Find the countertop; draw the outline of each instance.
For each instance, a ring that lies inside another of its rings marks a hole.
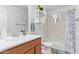
[[[16,37],[18,38],[14,37],[8,37],[4,39],[0,39],[0,52],[4,51],[5,50],[9,49],[13,47],[15,47],[26,42],[27,42],[37,39],[35,38],[40,38],[42,36],[38,35],[25,35],[27,36]]]

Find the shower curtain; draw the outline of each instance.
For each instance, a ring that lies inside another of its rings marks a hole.
[[[75,43],[75,9],[73,9],[68,11],[67,11],[66,15],[67,17],[66,28],[65,35],[66,33],[65,40],[65,51],[71,53],[72,54],[76,53],[76,49],[74,48],[76,48]]]

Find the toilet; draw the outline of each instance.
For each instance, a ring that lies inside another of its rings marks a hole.
[[[54,45],[50,42],[43,42],[42,45],[42,53],[45,53],[48,54],[46,53],[50,54],[48,53],[52,54],[53,50],[52,46]]]

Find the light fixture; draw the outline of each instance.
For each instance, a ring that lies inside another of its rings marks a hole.
[[[56,24],[59,20],[59,14],[58,13],[54,13],[52,16],[54,24],[55,22]]]

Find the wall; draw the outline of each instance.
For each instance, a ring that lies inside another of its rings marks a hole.
[[[36,21],[35,20],[36,8],[36,6],[34,5],[28,5],[28,30],[29,34],[31,31],[31,24],[32,20]]]
[[[44,24],[42,23],[36,23],[36,19],[37,21],[36,16],[36,9],[37,5],[29,5],[28,8],[28,17],[29,23],[28,27],[29,33],[38,34],[42,35],[44,37],[42,38],[47,37],[47,17],[46,16],[42,19],[44,20],[45,19],[46,20]],[[35,22],[35,31],[33,32],[31,32],[31,23],[32,21]]]
[[[62,40],[58,40],[60,41],[64,40],[65,36],[65,29],[66,17],[66,13],[64,13],[68,10],[73,9],[74,6],[67,6],[54,10],[48,12],[48,37],[50,37],[54,39],[60,39]],[[60,15],[60,19],[58,23],[54,23],[52,17],[53,17],[52,14],[56,12],[61,12],[59,13]]]
[[[6,37],[7,35],[7,9],[5,5],[4,6],[0,5],[0,38]]]
[[[48,36],[53,38],[56,39],[64,39],[65,26],[65,21],[66,23],[65,19],[66,21],[65,14],[61,13],[63,14],[60,14],[60,18],[58,22],[56,23],[53,22],[52,17],[53,19],[52,12],[51,15],[50,13],[48,17],[50,17],[48,20]]]
[[[27,32],[28,26],[28,13],[27,15],[28,11],[18,7],[14,6],[7,6],[7,12],[8,18],[7,16],[8,22],[8,33],[10,34],[14,34],[18,33],[22,30],[26,30]],[[27,24],[25,26],[23,25],[15,25],[18,24]]]

